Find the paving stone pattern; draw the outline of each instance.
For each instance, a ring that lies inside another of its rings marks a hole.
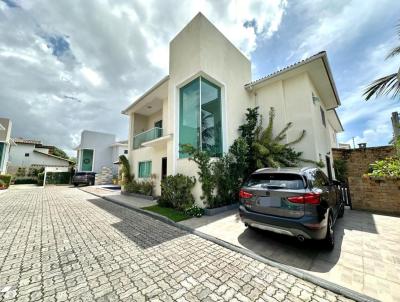
[[[11,190],[0,195],[0,301],[225,301],[350,301],[311,283],[304,281],[272,267],[146,216],[72,188],[49,187],[45,189]]]

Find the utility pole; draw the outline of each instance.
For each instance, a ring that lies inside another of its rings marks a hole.
[[[355,149],[355,139],[356,138],[352,137],[353,145],[353,149]]]

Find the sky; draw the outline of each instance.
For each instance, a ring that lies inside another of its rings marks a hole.
[[[231,0],[206,1],[162,0],[158,1],[98,0],[73,1],[69,0],[0,0],[0,116],[9,118],[13,121],[12,136],[41,140],[45,143],[57,146],[74,155],[73,148],[79,144],[81,130],[85,129],[117,134],[117,139],[128,139],[128,118],[120,112],[155,83],[168,74],[168,46],[171,39],[200,11],[224,33],[252,62],[253,80],[261,77],[326,49],[342,105],[337,111],[346,131],[339,135],[339,142],[352,143],[367,142],[368,146],[387,145],[392,135],[390,117],[392,111],[400,111],[400,101],[384,97],[364,102],[362,92],[369,83],[380,76],[396,72],[400,65],[400,57],[385,61],[385,55],[400,42],[394,26],[400,22],[400,0],[336,0],[332,1],[320,0],[271,0],[249,1]]]

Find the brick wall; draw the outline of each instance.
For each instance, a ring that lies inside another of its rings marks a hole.
[[[360,177],[368,172],[368,168],[370,164],[377,160],[383,159],[387,157],[393,156],[396,154],[395,150],[393,146],[383,146],[381,147],[372,147],[364,149],[332,149],[334,159],[341,159],[346,160],[347,164],[347,173],[348,177]]]
[[[350,190],[353,208],[358,209],[382,212],[400,215],[400,180],[385,178],[371,178],[364,175],[368,172],[369,165],[375,161],[396,155],[395,149],[391,146],[384,146],[380,147],[374,147],[363,149],[333,149],[333,158],[346,161],[348,181]]]

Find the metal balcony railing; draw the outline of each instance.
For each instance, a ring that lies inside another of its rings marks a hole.
[[[134,136],[133,139],[133,149],[137,149],[140,148],[142,143],[156,139],[161,137],[162,135],[163,129],[161,128],[156,127],[151,129],[150,129]]]

